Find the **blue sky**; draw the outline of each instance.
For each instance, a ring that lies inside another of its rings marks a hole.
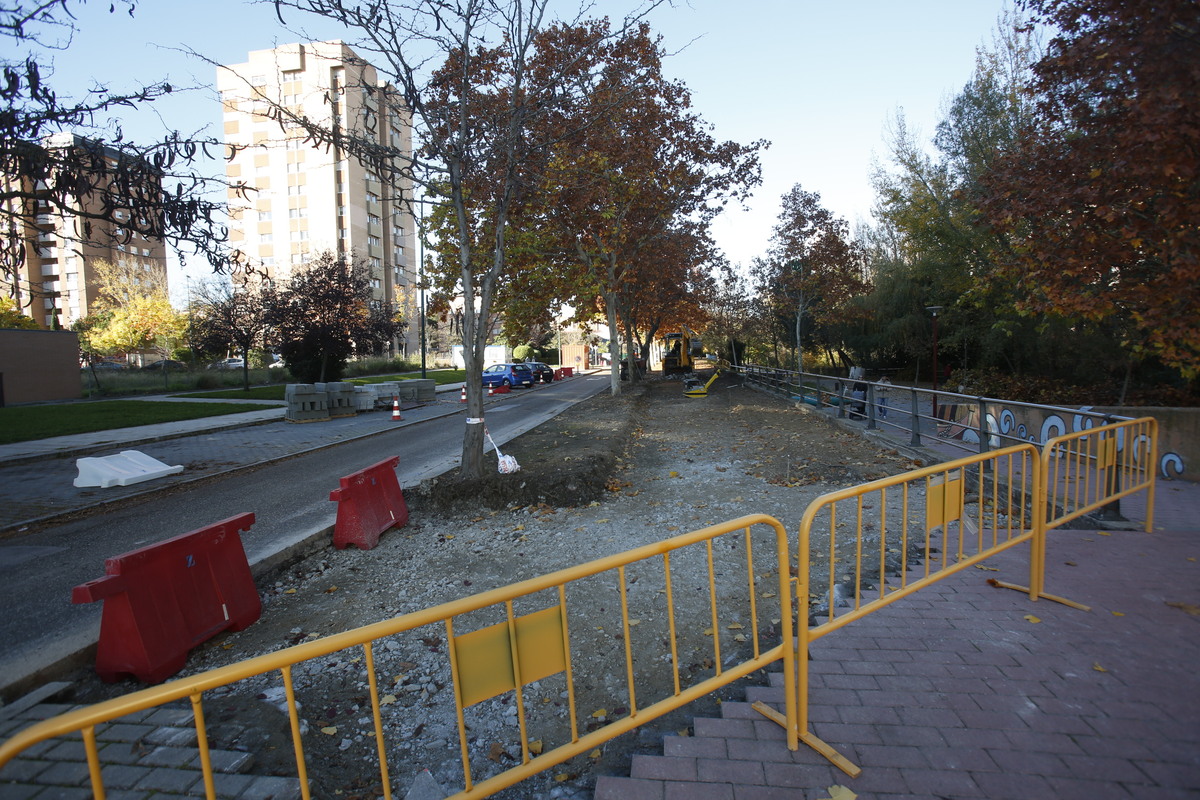
[[[796,184],[820,194],[826,207],[851,223],[868,218],[873,200],[869,177],[874,161],[886,159],[885,127],[901,108],[909,125],[928,140],[943,106],[971,77],[977,48],[990,42],[1006,0],[676,0],[675,6],[656,9],[648,18],[673,54],[664,71],[690,86],[696,110],[714,127],[714,136],[746,143],[761,138],[773,142],[763,159],[764,181],[747,209],[726,211],[713,232],[731,261],[745,265],[765,251],[781,195]],[[82,29],[68,50],[56,54],[54,85],[59,94],[79,95],[97,81],[117,90],[164,78],[180,85],[213,86],[216,70],[179,51],[188,47],[219,63],[240,63],[250,50],[267,48],[299,38],[281,27],[271,6],[232,0],[139,0],[135,16],[107,13],[109,0],[93,0],[77,10]],[[158,135],[166,128],[220,135],[220,112],[212,90],[186,93],[123,121],[127,138],[136,139]],[[323,22],[290,14],[315,38],[353,38]],[[620,16],[635,3],[597,0],[592,15]],[[553,8],[562,16],[572,14],[577,5],[556,0]],[[180,266],[171,266],[171,282],[181,281]],[[187,270],[199,276],[205,267]]]

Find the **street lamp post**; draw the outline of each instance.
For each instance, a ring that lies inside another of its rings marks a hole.
[[[938,364],[938,316],[943,307],[941,306],[929,306],[925,309],[932,315],[933,323],[933,354],[932,358],[933,378],[933,396],[932,400],[933,416],[937,417]]]

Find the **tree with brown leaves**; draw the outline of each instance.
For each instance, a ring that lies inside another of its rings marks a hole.
[[[1200,138],[1200,17],[1195,0],[1026,0],[1034,21],[1058,30],[1034,71],[1035,122],[985,179],[987,191],[983,206],[988,223],[1011,238],[1013,251],[1004,266],[1019,283],[1023,308],[1094,320],[1127,319],[1141,336],[1125,345],[1134,357],[1154,356],[1191,379],[1200,374]]]

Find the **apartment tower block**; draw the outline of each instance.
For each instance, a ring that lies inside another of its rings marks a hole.
[[[231,245],[242,251],[249,265],[282,282],[325,250],[368,266],[375,300],[391,302],[409,323],[395,355],[408,357],[420,348],[416,288],[415,223],[407,200],[413,198],[411,181],[396,176],[398,171],[372,168],[327,141],[314,141],[299,120],[306,117],[316,126],[393,148],[406,155],[411,153],[411,119],[397,91],[378,79],[375,69],[341,41],[290,44],[250,53],[246,63],[225,66],[218,71],[225,141],[234,151],[225,171],[231,185],[244,184],[244,190],[229,189]]]
[[[0,291],[15,300],[19,308],[43,328],[64,328],[95,311],[98,289],[95,268],[99,261],[108,261],[135,275],[141,273],[143,284],[166,286],[166,249],[162,239],[141,235],[137,221],[130,218],[138,200],[129,197],[125,208],[123,196],[114,193],[109,176],[117,169],[118,161],[130,157],[101,144],[68,132],[48,136],[39,146],[87,172],[83,182],[92,181],[93,189],[78,195],[60,191],[51,196],[44,184],[36,183],[26,176],[3,175],[0,184],[11,197],[5,199],[4,217],[11,229],[4,234],[24,243],[25,258],[15,274],[7,275]],[[155,178],[141,190],[150,196],[162,190]],[[89,163],[96,165],[94,171],[86,169]]]

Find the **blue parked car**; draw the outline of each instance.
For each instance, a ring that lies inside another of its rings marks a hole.
[[[532,387],[534,381],[533,372],[526,363],[503,363],[490,366],[482,372],[483,387],[494,386],[506,386],[510,387],[517,386]]]

